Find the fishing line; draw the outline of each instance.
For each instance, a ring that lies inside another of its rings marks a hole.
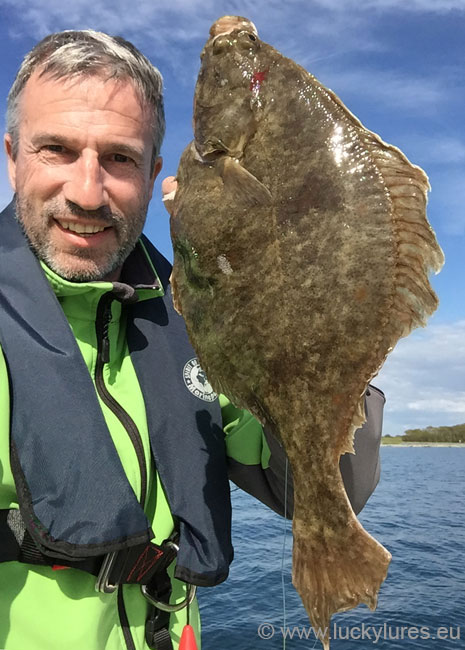
[[[285,469],[284,503],[284,524],[282,552],[281,571],[282,593],[283,621],[283,650],[286,650],[287,626],[286,596],[285,581],[285,574],[284,569],[286,553],[286,541],[288,520],[287,519],[287,509],[288,487],[288,466],[289,462],[286,456]],[[315,638],[312,648],[312,650],[316,647],[319,638]]]
[[[281,573],[282,591],[283,615],[283,650],[286,650],[286,639],[287,635],[286,626],[286,597],[284,573],[287,527],[287,509],[288,475],[288,459],[286,456],[285,469],[284,503],[284,531],[282,551]]]

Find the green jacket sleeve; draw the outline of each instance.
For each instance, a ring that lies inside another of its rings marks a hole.
[[[259,500],[280,514],[287,514],[292,515],[292,500],[288,499],[286,510],[284,506],[286,457],[284,451],[271,434],[267,434],[259,422],[249,412],[236,408],[225,396],[221,395],[220,400],[228,461],[229,478],[239,487]],[[270,444],[276,447],[273,460],[270,448]],[[270,468],[270,461],[273,461],[274,468]],[[284,474],[280,473],[284,466]],[[291,481],[288,486],[292,490]]]
[[[226,435],[226,445],[228,457],[236,461],[245,465],[256,465],[260,464],[264,470],[268,467],[270,452],[261,424],[247,411],[236,408],[224,395],[220,395],[219,399],[222,412],[224,431]]]

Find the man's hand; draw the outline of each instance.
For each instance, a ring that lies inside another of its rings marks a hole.
[[[175,176],[169,176],[162,181],[162,199],[167,210],[171,214],[172,210],[172,206],[177,187],[177,182]]]

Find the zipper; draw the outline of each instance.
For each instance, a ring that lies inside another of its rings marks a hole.
[[[98,395],[106,406],[113,412],[123,425],[130,438],[136,453],[139,465],[141,480],[141,493],[139,501],[143,509],[145,504],[147,488],[147,469],[141,436],[136,424],[130,416],[112,396],[105,385],[103,374],[104,365],[110,361],[110,344],[108,332],[111,319],[111,307],[114,297],[111,293],[106,293],[100,300],[97,308],[96,323],[97,349],[97,358],[95,372],[95,382]],[[117,597],[118,614],[127,650],[136,650],[130,627],[123,596],[123,585],[119,585]]]
[[[146,498],[147,486],[147,469],[141,436],[136,424],[130,416],[112,396],[109,392],[105,384],[103,376],[103,370],[105,363],[109,363],[110,359],[110,343],[108,333],[109,326],[111,319],[111,304],[114,299],[112,294],[108,293],[101,298],[97,308],[96,326],[97,342],[97,359],[95,371],[95,378],[96,388],[99,396],[107,407],[113,412],[123,425],[133,444],[138,460],[141,478],[141,486],[140,505],[144,508]]]

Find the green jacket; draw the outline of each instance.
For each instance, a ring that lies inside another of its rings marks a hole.
[[[55,570],[50,567],[35,566],[14,562],[0,563],[0,647],[9,650],[60,650],[64,649],[109,650],[126,649],[118,612],[116,593],[104,594],[95,592],[95,576],[73,569]],[[131,416],[141,432],[147,464],[149,468],[146,513],[156,534],[154,543],[160,543],[170,535],[173,529],[173,520],[161,485],[151,459],[144,404],[125,339],[125,321],[120,302],[113,301],[109,334],[112,361],[104,369],[104,380],[111,394]],[[97,305],[102,295],[113,288],[112,283],[102,282],[77,284],[65,281],[43,265],[44,272],[55,292],[73,331],[86,364],[92,377],[96,359],[95,319]],[[220,397],[226,432],[226,445],[240,450],[239,464],[260,465],[268,453],[261,427],[251,415],[238,410],[225,397]],[[0,431],[5,432],[0,438],[0,509],[19,508],[9,461],[9,399],[8,376],[4,357],[0,349]],[[104,416],[128,479],[136,494],[140,493],[140,472],[134,449],[122,425],[104,403],[100,402]],[[124,600],[135,648],[146,650],[144,634],[147,605],[138,585],[124,585]],[[186,609],[171,616],[171,633],[175,649],[178,644],[186,614]],[[184,583],[173,579],[172,603],[184,599]],[[196,630],[200,649],[198,608],[195,602],[191,607],[190,621]],[[139,300],[146,300],[161,295],[161,290],[140,290]]]

